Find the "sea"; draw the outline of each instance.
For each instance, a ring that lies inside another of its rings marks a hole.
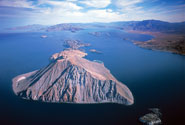
[[[175,54],[168,52],[155,51],[141,48],[133,44],[135,40],[144,42],[153,38],[152,36],[140,34],[129,33],[119,29],[95,27],[74,32],[67,31],[49,32],[44,32],[0,33],[0,124],[3,125],[79,125],[140,125],[139,118],[149,112],[148,108],[159,108],[162,114],[162,124],[167,125],[182,125],[185,117],[185,56]],[[130,106],[127,106],[119,104],[78,104],[46,103],[21,99],[14,94],[12,88],[12,80],[15,76],[43,68],[48,65],[50,56],[65,49],[63,45],[65,40],[79,40],[84,43],[90,43],[92,46],[80,48],[88,54],[85,58],[92,61],[97,60],[101,61],[119,81],[127,85],[133,94],[134,98],[134,104]],[[96,36],[89,34],[93,32],[101,32],[101,36]],[[100,53],[93,53],[88,50],[95,49],[102,52]],[[41,35],[47,35],[47,38],[42,38]]]

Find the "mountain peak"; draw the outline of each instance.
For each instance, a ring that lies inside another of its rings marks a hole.
[[[54,54],[51,56],[51,60],[54,60],[59,59],[60,60],[62,58],[66,59],[69,58],[73,58],[75,56],[81,57],[81,58],[87,55],[88,54],[79,50],[69,49],[64,51],[63,51],[59,53]]]
[[[33,72],[28,73],[18,76],[13,79],[13,89],[15,94],[23,98],[33,100],[38,100],[46,102],[65,103],[106,103],[110,102],[128,105],[133,104],[133,98],[132,94],[128,88],[124,84],[120,82],[112,75],[108,69],[104,67],[104,64],[96,62],[90,61],[84,58],[87,54],[79,50],[75,50],[69,49],[56,54],[52,55],[50,64],[44,68]]]

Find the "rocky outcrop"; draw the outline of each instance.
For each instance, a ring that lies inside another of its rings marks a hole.
[[[47,38],[49,36],[45,35],[41,35],[41,38]]]
[[[93,53],[101,54],[102,52],[95,49],[90,49],[89,51]]]
[[[109,32],[89,32],[89,34],[97,37],[105,36],[110,37],[111,36]]]
[[[99,63],[87,60],[83,57],[87,55],[87,54],[79,50],[75,50],[69,49],[55,54],[51,57],[51,61],[49,65],[42,69],[32,72],[18,76],[13,79],[13,90],[15,94],[21,97],[26,99],[37,100],[47,102],[53,102],[64,103],[62,102],[71,103],[107,103],[109,102],[122,104],[129,105],[133,104],[134,100],[132,94],[128,88],[122,83],[115,79],[115,77],[111,75],[110,71],[104,67],[104,64]]]
[[[82,47],[87,47],[91,45],[88,43],[83,43],[79,40],[65,40],[63,46],[64,44],[64,47],[72,49],[78,49]]]
[[[161,119],[159,118],[162,116],[162,112],[161,114],[160,109],[156,108],[155,108],[148,109],[153,112],[146,114],[143,116],[139,118],[139,121],[145,124],[150,125],[158,125],[162,123]]]

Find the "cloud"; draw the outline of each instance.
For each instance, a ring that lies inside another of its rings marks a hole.
[[[70,10],[79,10],[83,8],[79,6],[78,6],[75,4],[71,2],[65,1],[47,1],[46,3],[51,5],[57,8],[65,9]]]
[[[77,11],[65,11],[64,13],[64,10],[58,8],[58,10],[50,10],[52,9],[45,10],[42,12],[41,12],[40,16],[39,16],[41,20],[38,20],[40,21],[36,23],[49,24],[67,23],[77,23],[75,22],[82,23],[99,22],[106,22],[121,21],[123,16],[116,12],[114,12],[110,9],[97,9],[89,10],[85,12]]]
[[[22,0],[0,0],[0,6],[5,6],[14,7],[27,8],[34,8],[33,3],[32,5],[32,1]]]
[[[117,8],[117,11],[121,12],[119,13],[124,13],[129,15],[130,16],[132,14],[136,15],[135,14],[135,13],[139,13],[143,12],[143,7],[138,5],[138,4],[143,2],[145,0],[116,0],[114,3],[114,4]]]
[[[121,17],[119,13],[115,12],[114,12],[110,9],[102,9],[104,10],[100,9],[96,9],[98,10],[92,10],[88,11],[85,15],[93,20],[93,22],[111,22],[117,20],[115,21],[120,21],[121,19]]]
[[[84,1],[80,1],[79,3],[84,4],[89,7],[100,8],[104,8],[108,6],[110,3],[111,5],[111,0],[82,0]]]
[[[60,12],[63,11],[61,12],[68,11],[78,11],[84,8],[80,6],[79,6],[73,2],[77,1],[75,0],[69,0],[63,1],[47,0],[39,0],[38,4],[36,5],[40,7],[40,10],[42,10],[42,12],[47,11],[44,13],[49,13],[49,11],[56,11],[56,13]]]
[[[180,3],[172,5],[167,3],[167,5],[159,0],[153,0],[149,1],[143,0],[59,0],[39,0],[35,1],[31,0],[0,0],[0,17],[4,18],[8,18],[12,17],[12,19],[18,18],[30,20],[29,24],[30,23],[46,24],[71,23],[78,23],[101,22],[106,22],[123,21],[138,20],[153,19],[157,19],[167,21],[176,21],[181,20],[181,21],[185,20],[184,11],[185,3]],[[151,5],[152,2],[155,5]]]
[[[65,0],[71,2],[75,2],[79,0]]]
[[[139,3],[143,2],[143,0],[116,0],[115,5],[116,3],[117,7],[123,7],[132,6]]]

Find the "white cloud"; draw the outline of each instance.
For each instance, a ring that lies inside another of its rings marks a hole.
[[[79,6],[72,2],[68,2],[70,1],[72,0],[70,0],[66,1],[58,1],[44,0],[40,0],[39,3],[39,5],[43,5],[47,4],[51,7],[41,8],[36,11],[38,11],[37,16],[41,18],[38,20],[42,23],[49,24],[55,24],[63,22],[66,22],[77,21],[76,18],[77,18],[83,14],[83,13],[79,11],[84,8]],[[73,0],[71,1],[73,1],[75,0]]]
[[[47,1],[47,3],[56,7],[64,9],[75,10],[79,10],[83,8],[79,6],[78,6],[75,4],[71,2],[65,1]]]
[[[77,11],[66,11],[58,8],[54,10],[50,9],[45,10],[41,12],[40,12],[39,16],[41,20],[38,21],[41,21],[36,23],[49,24],[67,23],[81,23],[98,22],[106,22],[121,21],[123,16],[116,12],[114,12],[110,9],[98,9],[90,10],[85,12]]]
[[[117,6],[119,12],[126,14],[130,17],[132,15],[139,14],[140,13],[144,13],[143,8],[143,7],[138,5],[138,4],[143,2],[145,0],[117,0],[113,3]]]
[[[143,0],[118,0],[115,2],[118,7],[123,7],[130,6],[143,2]]]
[[[79,6],[72,2],[74,2],[77,0],[70,0],[62,1],[48,0],[39,0],[38,5],[47,5],[51,6],[46,8],[51,8],[52,11],[52,9],[57,11],[58,10],[62,10],[77,11],[83,9],[83,8]],[[41,9],[43,9],[42,7]]]
[[[4,6],[15,7],[28,8],[34,8],[34,6],[33,6],[31,1],[23,0],[0,0],[0,6]]]
[[[86,13],[86,16],[91,17],[94,23],[95,22],[111,22],[115,20],[117,21],[122,19],[121,18],[121,17],[119,13],[111,11],[110,9],[106,10],[108,9],[105,9],[101,10],[91,10]]]
[[[110,3],[111,5],[111,0],[82,0],[84,1],[80,1],[80,3],[85,4],[87,6],[97,8],[104,8],[108,6]]]
[[[132,12],[137,13],[140,9],[141,11],[142,7],[134,6],[129,6],[125,7],[121,9],[123,13],[124,12],[131,13]]]
[[[10,11],[15,13],[16,14],[8,13],[6,14],[0,13],[0,17],[5,16],[20,17],[25,19],[30,18],[30,22],[35,23],[46,24],[71,23],[76,23],[103,22],[126,21],[134,20],[155,19],[160,19],[169,21],[170,20],[180,20],[178,19],[184,20],[183,10],[185,5],[183,4],[182,4],[178,6],[174,6],[168,7],[170,6],[161,7],[162,5],[157,6],[153,6],[153,7],[148,9],[139,5],[145,0],[61,0],[63,1],[55,0],[38,0],[38,3],[36,4],[27,0],[0,0],[0,6],[6,6],[17,7],[22,8],[20,12],[14,12],[12,8]],[[116,9],[106,8],[104,8],[111,4],[113,4],[117,7]],[[28,10],[23,8],[32,8],[29,12]],[[87,7],[94,7],[92,8],[85,8]],[[16,10],[15,7],[14,10]],[[178,15],[176,14],[179,13]]]
[[[78,0],[65,0],[71,2],[76,2]]]

